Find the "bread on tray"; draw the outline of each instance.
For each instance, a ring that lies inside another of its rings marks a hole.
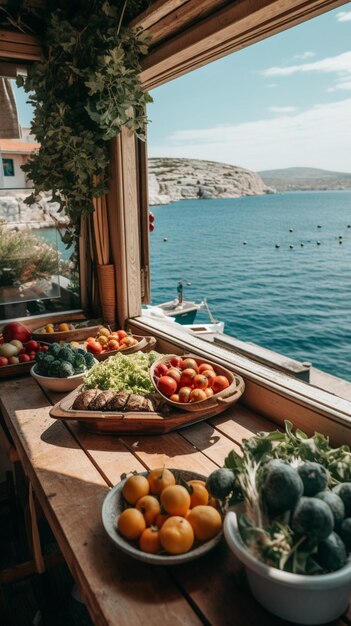
[[[79,411],[98,411],[119,412],[123,411],[136,412],[154,412],[160,410],[166,413],[170,413],[168,405],[164,404],[157,395],[152,393],[145,396],[109,390],[102,391],[98,389],[89,389],[78,394],[73,402],[72,409]]]

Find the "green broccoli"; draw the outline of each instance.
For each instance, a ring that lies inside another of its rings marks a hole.
[[[52,355],[56,358],[61,348],[60,344],[56,342],[55,342],[50,345],[48,350],[48,354]]]
[[[320,565],[327,571],[336,571],[345,565],[347,558],[346,548],[341,538],[333,531],[328,537],[319,543],[317,553],[315,558]]]
[[[84,356],[85,361],[86,365],[88,368],[89,370],[95,363],[95,359],[92,353],[86,352],[86,353]]]
[[[83,355],[76,352],[75,355],[73,366],[74,366],[75,373],[81,373],[85,371],[86,369],[86,364],[85,359]]]
[[[77,348],[75,352],[84,356],[87,354],[87,351],[82,348]]]
[[[58,359],[64,362],[72,363],[73,365],[75,356],[72,350],[67,347],[62,347],[59,352],[57,356]]]
[[[73,366],[70,362],[66,361],[62,361],[61,360],[60,365],[57,369],[57,373],[58,377],[63,378],[67,378],[74,375],[74,370]]]
[[[288,464],[277,460],[272,460],[264,466],[265,474],[265,478],[262,487],[262,498],[267,507],[268,512],[275,515],[294,508],[303,491],[303,483],[296,470]]]
[[[304,464],[298,467],[298,471],[299,475],[302,480],[304,487],[304,496],[313,496],[317,493],[325,490],[327,486],[328,478],[326,470],[323,466],[318,463],[314,462],[305,462]]]
[[[338,528],[338,533],[346,547],[347,551],[351,551],[351,518],[347,518],[342,521],[342,522],[339,529]]]
[[[291,519],[291,526],[292,530],[300,535],[305,535],[315,541],[321,541],[327,538],[333,530],[334,524],[333,515],[329,506],[321,500],[313,497],[308,497],[302,496],[298,502]]]
[[[314,496],[320,499],[326,503],[330,508],[332,512],[334,519],[334,526],[336,527],[340,525],[345,516],[345,507],[343,502],[341,498],[335,493],[331,491],[321,491]]]
[[[335,493],[341,498],[344,504],[345,508],[345,514],[347,517],[351,517],[351,482],[344,482],[346,483],[341,483],[334,488],[333,491]]]
[[[56,359],[51,362],[51,363],[48,370],[48,376],[53,377],[57,377],[58,375],[58,370],[61,365],[61,361],[57,359]]]

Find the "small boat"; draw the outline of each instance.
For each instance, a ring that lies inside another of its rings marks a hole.
[[[178,297],[171,301],[155,305],[146,305],[142,311],[143,316],[153,318],[165,322],[177,323],[190,333],[209,338],[215,334],[224,332],[224,322],[218,322],[214,317],[211,312],[206,299],[204,299],[199,303],[192,301],[183,299],[183,284],[181,280],[177,285]],[[195,324],[194,322],[198,311],[205,311],[209,318],[209,322]]]

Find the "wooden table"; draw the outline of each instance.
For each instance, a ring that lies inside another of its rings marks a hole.
[[[200,625],[213,626],[281,626],[286,623],[265,611],[254,599],[249,590],[240,564],[222,541],[212,552],[196,561],[171,568],[150,566],[134,560],[115,549],[106,537],[101,520],[101,507],[108,490],[119,481],[123,472],[156,468],[162,466],[193,470],[206,475],[219,466],[232,448],[239,449],[242,440],[258,431],[275,429],[275,425],[239,404],[217,417],[179,431],[161,436],[123,436],[119,437],[92,435],[79,428],[76,422],[66,423],[52,420],[49,415],[50,405],[58,400],[58,395],[47,396],[33,379],[27,377],[0,383],[0,407],[27,475],[69,567],[81,591],[95,626],[167,625],[172,626]],[[338,626],[351,626],[350,610],[348,615],[337,621]]]

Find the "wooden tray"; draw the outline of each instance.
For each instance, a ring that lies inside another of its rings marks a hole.
[[[33,330],[31,338],[35,340],[50,343],[65,341],[67,342],[74,341],[83,341],[90,336],[95,336],[99,329],[104,324],[95,322],[98,320],[91,320],[96,323],[92,325],[87,325],[67,331],[56,331],[52,333],[45,333],[41,331],[46,327],[44,326]],[[66,323],[71,324],[78,324],[82,325],[85,321],[89,324],[89,321],[80,319],[74,320],[66,320]],[[60,323],[64,323],[64,321],[54,323],[56,326]]]
[[[35,362],[34,360],[30,361],[24,362],[23,363],[4,365],[6,366],[0,366],[0,380],[3,379],[12,378],[23,375],[28,374],[33,366]],[[47,342],[38,342],[41,344],[47,344]]]
[[[244,390],[241,377],[235,375],[237,382],[237,389],[231,396],[224,398],[219,398],[215,407],[206,408],[200,411],[192,412],[180,410],[170,407],[167,415],[160,412],[121,412],[81,411],[71,410],[75,397],[81,392],[81,387],[77,388],[54,406],[50,411],[50,416],[55,419],[66,420],[75,420],[92,432],[106,434],[144,434],[155,435],[162,434],[185,427],[212,417],[221,413],[236,402],[241,396]]]

